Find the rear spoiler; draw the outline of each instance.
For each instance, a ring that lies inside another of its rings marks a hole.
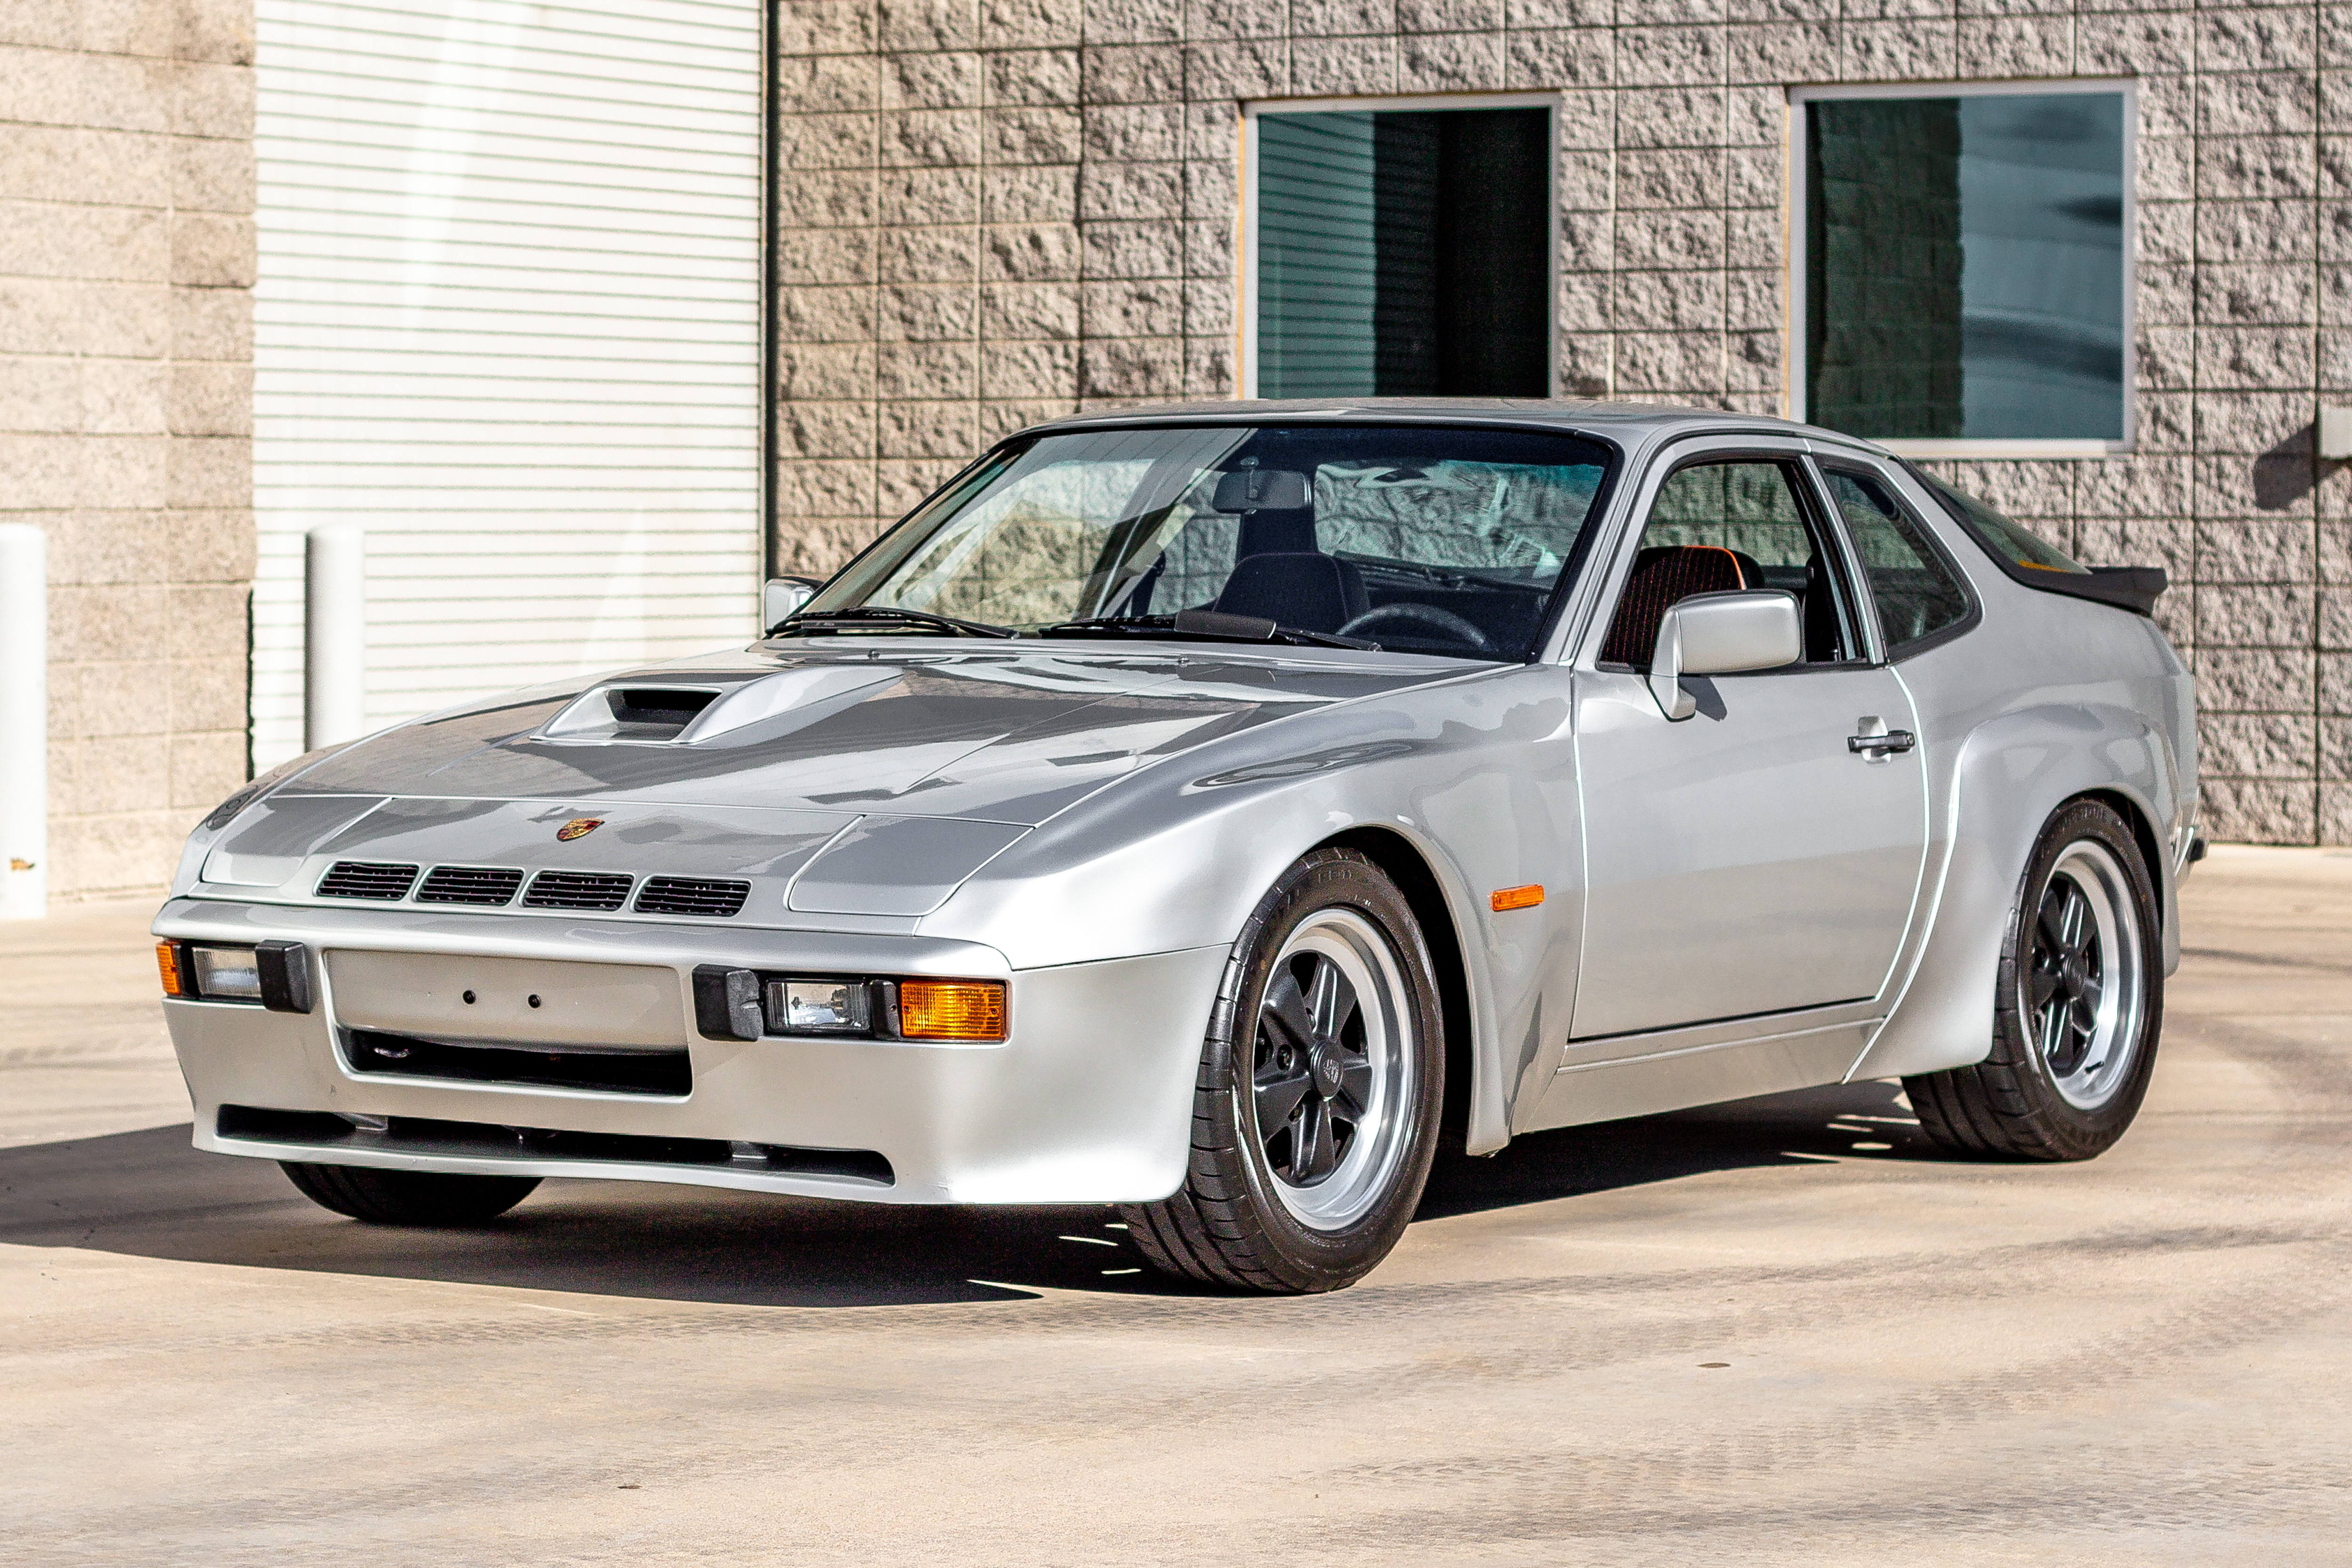
[[[2031,565],[2015,561],[1990,537],[1947,488],[1906,460],[1897,460],[2008,577],[2026,587],[2106,605],[2145,616],[2152,616],[2157,600],[2169,588],[2167,569],[2157,566],[2090,567],[2080,573]]]

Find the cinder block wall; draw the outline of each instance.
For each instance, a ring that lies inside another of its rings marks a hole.
[[[158,888],[169,876],[186,829],[246,775],[247,605],[251,574],[251,288],[254,271],[252,0],[0,0],[0,519],[46,529],[50,558],[51,891],[63,899]]]
[[[2352,399],[2352,6],[2310,3],[2246,8],[1916,0],[783,0],[780,37],[780,557],[786,569],[828,570],[983,444],[1026,421],[1087,404],[1233,394],[1238,103],[1264,97],[1549,89],[1561,91],[1562,386],[1572,393],[1780,412],[1783,382],[1786,87],[1825,82],[2139,76],[2138,450],[2128,460],[1940,464],[1950,476],[2098,563],[2161,562],[2175,576],[2163,620],[2200,679],[2210,831],[2227,839],[2352,842],[2352,479],[2315,458],[2312,425],[2320,397]]]

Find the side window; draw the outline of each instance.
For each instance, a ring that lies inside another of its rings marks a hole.
[[[1830,557],[1799,499],[1800,486],[1793,464],[1754,459],[1688,466],[1672,473],[1660,488],[1643,532],[1636,556],[1599,658],[1602,662],[1647,667],[1665,610],[1681,599],[1701,593],[1765,588],[1787,590],[1798,598],[1805,629],[1805,663],[1832,663],[1861,657],[1853,617],[1843,607]]]
[[[1906,647],[1966,618],[1970,609],[1969,598],[1916,521],[1897,502],[1884,481],[1874,475],[1844,468],[1825,468],[1824,475],[1831,496],[1843,518],[1868,583],[1890,657],[1899,656]]]

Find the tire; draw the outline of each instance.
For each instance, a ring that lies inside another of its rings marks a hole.
[[[414,1227],[458,1227],[483,1224],[512,1209],[539,1185],[539,1178],[457,1174],[280,1161],[283,1171],[300,1193],[327,1209],[367,1223]]]
[[[1171,1275],[1236,1289],[1288,1295],[1339,1289],[1363,1277],[1394,1247],[1418,1205],[1436,1148],[1444,1089],[1444,1051],[1440,997],[1426,944],[1403,895],[1370,859],[1352,850],[1322,849],[1307,855],[1286,872],[1253,910],[1234,947],[1206,1034],[1196,1086],[1191,1157],[1185,1183],[1165,1201],[1120,1206],[1132,1237],[1148,1262]]]
[[[1948,1149],[1979,1157],[2052,1161],[2092,1159],[2117,1142],[2137,1115],[2153,1070],[2161,1026],[2163,973],[2155,888],[2137,841],[2116,811],[2095,801],[2079,800],[2062,807],[2045,826],[2029,860],[2008,923],[1994,1005],[1992,1049],[1978,1065],[1905,1079],[1906,1091],[1927,1137]]]

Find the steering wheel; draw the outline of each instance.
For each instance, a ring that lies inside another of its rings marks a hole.
[[[1495,653],[1495,644],[1483,629],[1462,616],[1437,606],[1408,601],[1402,601],[1377,607],[1349,620],[1338,629],[1340,636],[1368,635],[1370,629],[1384,622],[1412,623],[1434,630],[1481,653]]]

